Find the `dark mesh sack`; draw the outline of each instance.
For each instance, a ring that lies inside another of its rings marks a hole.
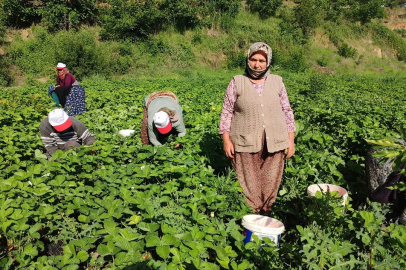
[[[370,198],[375,190],[377,188],[385,183],[387,178],[392,171],[393,165],[393,160],[387,161],[384,163],[380,163],[380,159],[373,157],[373,153],[377,151],[382,151],[376,149],[373,147],[367,152],[365,164],[366,180],[368,197]]]

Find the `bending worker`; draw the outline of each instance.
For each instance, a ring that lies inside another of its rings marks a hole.
[[[162,145],[171,134],[175,134],[179,137],[182,137],[186,135],[186,129],[184,123],[181,106],[180,106],[178,98],[171,91],[164,91],[160,92],[156,92],[149,95],[145,98],[145,103],[142,127],[141,130],[141,137],[142,143],[146,145],[150,143],[155,146]],[[181,145],[177,144],[174,148],[178,148]]]
[[[66,151],[73,147],[79,147],[82,145],[90,145],[95,142],[95,138],[80,120],[73,117],[69,117],[63,109],[53,109],[49,114],[48,117],[43,120],[40,125],[40,129],[41,139],[47,151],[46,155],[48,159],[59,149]]]

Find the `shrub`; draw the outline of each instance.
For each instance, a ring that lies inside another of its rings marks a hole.
[[[383,6],[384,2],[385,1],[379,0],[362,0],[355,2],[355,3],[352,7],[351,11],[349,13],[350,18],[354,21],[359,21],[363,24],[369,22],[373,19],[378,18],[384,18],[385,14],[385,11]]]
[[[0,56],[0,86],[4,87],[6,86],[10,86],[14,80],[13,74],[10,72],[10,68],[11,66],[9,61],[5,56],[1,55]]]
[[[282,51],[278,50],[273,50],[273,55],[272,66],[279,66],[283,68],[281,69],[297,72],[305,71],[309,66],[306,56],[305,52],[305,48],[302,46],[293,46],[286,50]]]
[[[316,60],[317,64],[323,67],[326,67],[330,61],[330,58],[328,56],[324,55],[322,55],[321,58],[319,58]]]
[[[7,26],[18,27],[26,27],[30,25],[35,22],[39,22],[41,17],[40,16],[39,10],[32,2],[34,1],[18,0],[3,0],[0,4],[1,9],[3,14],[1,14],[4,21]]]
[[[391,47],[395,52],[395,54],[399,61],[405,61],[406,63],[406,43],[404,39],[403,39],[394,32],[389,29],[385,26],[379,23],[380,24],[371,24],[372,30],[373,32],[372,37],[374,41],[380,44],[387,45]]]
[[[269,17],[275,15],[276,10],[283,4],[283,0],[247,0],[247,4],[251,12],[257,12],[260,16],[261,17]]]
[[[235,50],[231,51],[227,54],[227,66],[229,69],[238,68],[245,68],[246,62],[246,56],[242,50],[240,51],[233,51]]]
[[[26,40],[18,39],[10,46],[10,59],[20,70],[27,74],[44,75],[48,75],[54,73],[54,67],[57,62],[64,62],[72,72],[76,78],[82,78],[97,73],[106,76],[113,74],[122,74],[128,71],[132,63],[132,44],[125,43],[121,44],[107,42],[103,43],[98,43],[96,38],[91,31],[83,30],[75,32],[62,31],[53,36],[46,32],[45,28],[33,28],[34,37]]]
[[[324,10],[325,6],[323,1],[319,0],[302,0],[299,5],[295,6],[295,15],[298,22],[302,30],[305,35],[310,35],[314,28],[315,28],[319,25],[324,18]]]
[[[338,54],[341,56],[348,58],[353,58],[355,57],[357,52],[355,48],[353,48],[346,43],[344,43],[338,47]]]
[[[198,1],[190,0],[166,0],[162,1],[158,0],[153,0],[147,1],[143,4],[133,1],[115,0],[111,2],[111,7],[101,9],[101,16],[99,22],[103,27],[101,35],[103,39],[115,40],[120,39],[131,40],[144,39],[158,32],[171,26],[181,31],[203,25],[211,26],[213,22],[217,22],[221,19],[226,21],[225,25],[230,25],[229,20],[238,14],[241,0]]]
[[[33,74],[42,75],[44,74],[44,67],[49,66],[54,66],[55,64],[54,55],[55,47],[52,47],[51,41],[51,37],[44,28],[32,28],[34,37],[29,39],[24,40],[20,37],[17,37],[15,41],[9,46],[9,56],[11,60],[19,69],[25,73],[29,73]]]
[[[49,0],[36,1],[16,0],[4,0],[1,5],[7,25],[15,27],[27,27],[34,23],[43,22],[49,29],[54,31],[75,28],[84,23],[94,24],[95,20],[95,16],[97,15],[97,9],[94,0],[79,0],[71,1]]]

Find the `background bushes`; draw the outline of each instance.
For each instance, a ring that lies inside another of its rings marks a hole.
[[[276,10],[283,4],[283,0],[248,0],[246,1],[247,5],[252,12],[258,12],[258,14],[262,17],[268,17],[274,15],[275,15]]]
[[[391,48],[395,50],[395,54],[399,61],[403,61],[406,62],[406,41],[400,36],[399,36],[394,32],[387,28],[382,25],[374,23],[375,24],[371,24],[370,28],[372,31],[373,35],[373,39],[377,44],[382,45],[387,45],[391,47]]]
[[[4,13],[4,18],[7,26],[16,27],[27,27],[34,23],[38,23],[42,21],[48,28],[50,30],[54,31],[75,28],[84,23],[87,24],[93,24],[97,15],[97,1],[93,0],[74,0],[76,1],[50,0],[27,1],[25,0],[3,0],[0,5],[0,6]]]
[[[123,44],[108,42],[101,43],[97,41],[97,36],[93,31],[84,29],[77,32],[67,31],[63,31],[59,32],[54,36],[46,32],[45,28],[33,28],[33,33],[34,37],[26,40],[20,38],[10,50],[9,55],[10,59],[26,74],[34,74],[38,76],[48,76],[55,73],[55,66],[57,62],[61,62],[65,63],[75,76],[79,79],[92,74],[100,74],[106,76],[118,73],[121,74],[127,72],[131,65],[132,49],[124,43]]]
[[[100,9],[101,16],[99,22],[103,28],[101,34],[102,38],[113,40],[119,39],[132,40],[137,40],[141,38],[146,38],[161,31],[172,27],[181,31],[199,26],[211,26],[223,17],[234,17],[239,13],[241,0],[198,1],[194,0],[149,0],[142,3],[123,0],[114,0],[109,2],[110,5]]]
[[[221,68],[240,69],[244,67],[246,50],[251,43],[258,41],[266,41],[274,49],[273,68],[298,72],[306,70],[314,63],[324,67],[335,65],[344,57],[348,66],[355,66],[358,47],[354,48],[349,45],[362,38],[372,36],[375,43],[386,48],[395,54],[398,60],[404,61],[406,57],[406,47],[404,38],[387,28],[377,20],[371,21],[384,15],[381,1],[355,1],[300,0],[285,5],[279,0],[228,0],[208,1],[186,0],[150,0],[144,1],[108,0],[104,1],[88,0],[66,1],[56,0],[21,1],[17,0],[3,0],[0,4],[0,14],[4,19],[4,26],[0,30],[4,37],[6,27],[31,27],[33,37],[21,37],[17,34],[9,43],[2,43],[2,85],[11,85],[14,74],[35,77],[54,77],[54,65],[59,61],[67,63],[73,74],[79,78],[94,75],[105,77],[130,73],[134,75],[146,75],[156,71],[167,73],[174,69],[195,68],[201,66],[213,69]],[[309,59],[313,35],[317,31],[326,33],[335,47],[323,55],[313,51],[314,59]],[[395,1],[386,1],[386,6]],[[339,57],[333,60],[332,53]]]

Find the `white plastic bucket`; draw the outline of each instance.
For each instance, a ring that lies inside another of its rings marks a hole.
[[[314,185],[310,185],[307,189],[307,194],[312,197],[314,197],[317,191],[320,191],[324,193],[329,192],[337,191],[339,196],[343,198],[343,202],[342,203],[344,206],[348,198],[348,194],[347,190],[339,186],[330,184],[312,184]]]
[[[131,135],[131,134],[135,132],[135,130],[127,129],[123,129],[125,130],[120,130],[119,132],[119,136],[120,135],[124,137],[127,137]]]
[[[253,241],[252,236],[256,235],[259,239],[268,238],[272,241],[278,246],[280,241],[281,235],[284,232],[285,228],[283,223],[276,219],[260,215],[256,215],[252,214],[253,215],[247,215],[243,217],[242,221],[242,225],[244,228],[244,233],[245,237],[244,244],[249,243],[247,242]]]

